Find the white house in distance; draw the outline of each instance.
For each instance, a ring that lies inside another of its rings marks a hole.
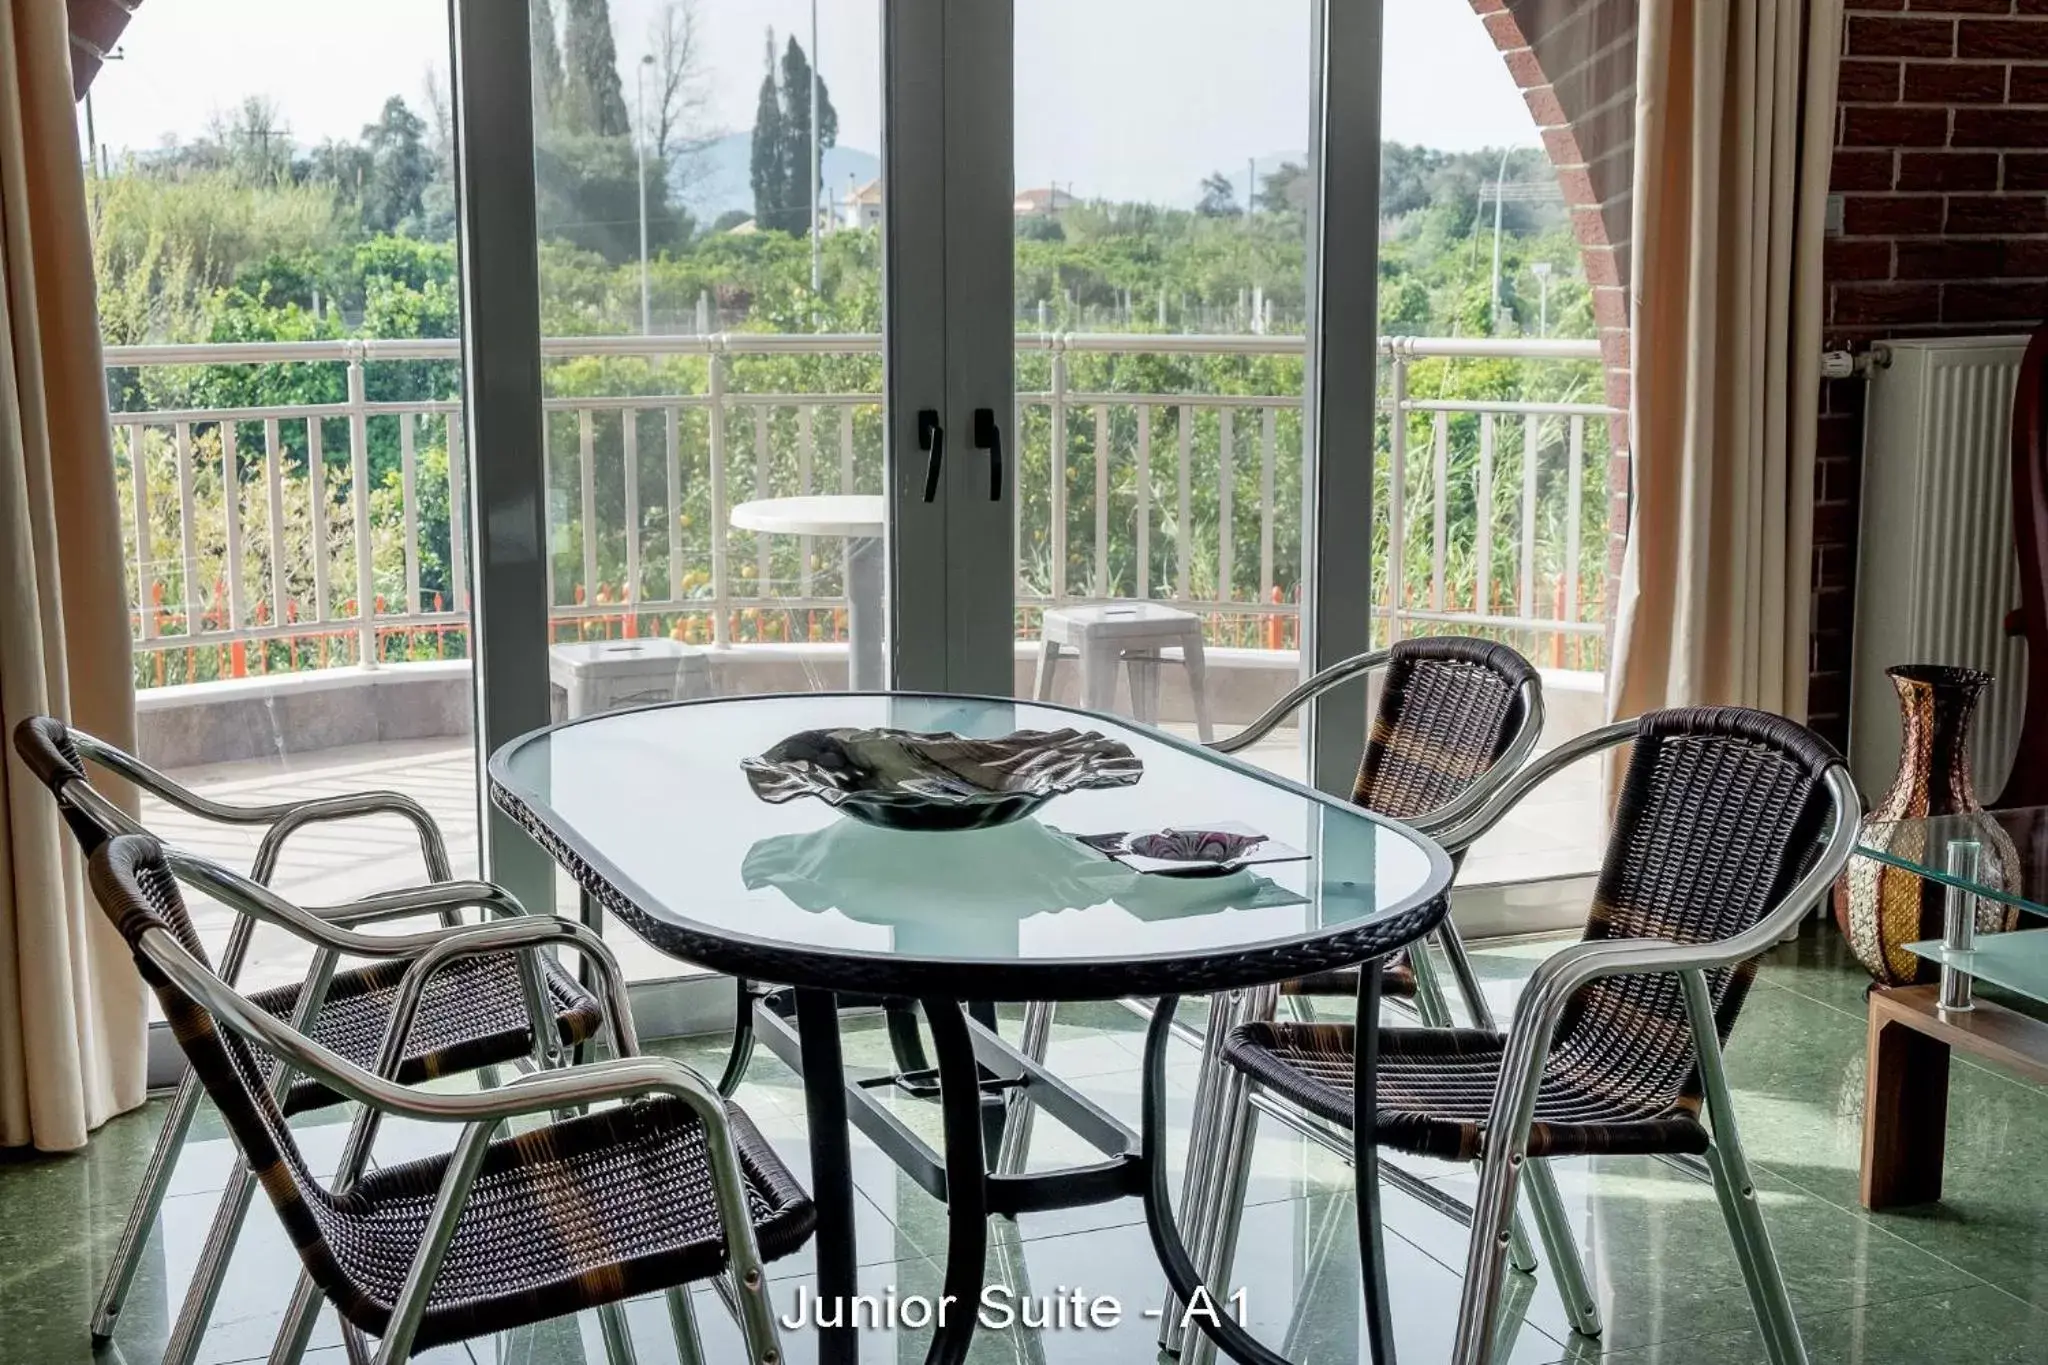
[[[1054,186],[1028,189],[1018,191],[1013,202],[1013,213],[1018,218],[1052,217],[1074,206],[1079,201],[1070,192]]]
[[[834,202],[826,220],[829,230],[864,229],[880,226],[883,214],[882,182],[878,176],[858,185],[853,177],[849,177],[845,194]],[[1080,202],[1070,191],[1054,186],[1018,191],[1013,202],[1013,214],[1020,218],[1051,218]]]
[[[871,179],[864,185],[856,185],[853,177],[849,175],[847,195],[836,204],[830,220],[833,227],[845,229],[865,229],[879,226],[882,219],[882,183],[879,177]]]

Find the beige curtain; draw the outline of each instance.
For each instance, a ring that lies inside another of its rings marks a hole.
[[[1633,499],[1608,691],[1611,716],[1686,704],[1748,704],[1804,719],[1807,691],[1812,511],[1821,309],[1821,252],[1842,18],[1840,0],[1641,0],[1631,303]]]
[[[0,380],[0,714],[6,729],[5,781],[0,787],[0,1145],[65,1151],[84,1145],[92,1128],[144,1099],[146,1016],[140,980],[122,943],[88,897],[77,856],[49,798],[15,758],[10,736],[22,717],[52,713],[125,747],[132,747],[134,703],[123,554],[94,297],[88,222],[72,93],[64,6],[43,0],[0,0]]]

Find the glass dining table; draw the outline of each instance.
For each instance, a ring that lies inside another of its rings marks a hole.
[[[489,760],[490,796],[579,882],[586,920],[616,919],[660,952],[742,979],[740,1035],[752,1033],[803,1077],[818,1229],[816,1296],[824,1322],[856,1292],[850,1123],[948,1209],[948,1252],[928,1363],[965,1359],[985,1277],[988,1217],[1140,1198],[1168,1286],[1184,1304],[1201,1289],[1166,1192],[1164,1058],[1178,996],[1233,991],[1379,959],[1419,939],[1443,918],[1453,868],[1442,850],[1417,832],[1231,758],[1132,722],[1043,703],[936,694],[804,694],[685,702],[602,715],[538,731],[505,745]],[[938,833],[871,827],[811,798],[772,804],[757,797],[740,764],[797,732],[845,727],[997,738],[1017,731],[1090,730],[1127,745],[1142,769],[1134,784],[1061,794],[1033,815],[994,828]],[[1001,1038],[993,1002],[1128,999],[1157,999],[1147,1036],[1137,1132]],[[884,1079],[914,1094],[937,1094],[943,1150],[936,1149],[842,1068],[839,1012],[850,1005],[906,1006],[922,1012],[936,1064]],[[1160,876],[1106,854],[1082,836],[1214,828],[1227,822],[1285,846],[1287,857],[1209,876]],[[1101,1160],[1053,1170],[996,1174],[988,1160],[1019,1100],[1057,1119],[1096,1150]],[[1387,1322],[1372,1148],[1358,1141],[1360,1234],[1369,1324]],[[1224,1312],[1194,1318],[1233,1360],[1285,1364]],[[819,1326],[819,1360],[835,1365],[858,1358],[852,1327]],[[1355,1093],[1373,1095],[1374,1048],[1358,1048]],[[1375,1017],[1378,970],[1358,972],[1361,1017]]]
[[[1943,935],[1905,945],[1908,951],[1938,967],[1937,981],[1930,984],[1872,988],[1869,994],[1866,1088],[1861,1176],[1861,1202],[1871,1210],[1935,1202],[1941,1197],[1950,1057],[1955,1050],[2048,1085],[2048,931],[2030,917],[2048,915],[2048,806],[1870,823],[1859,836],[1857,854],[1922,877],[1943,888]],[[1979,982],[1997,988],[2000,1000],[1979,995]],[[1993,912],[2002,906],[2022,912],[2016,919]]]

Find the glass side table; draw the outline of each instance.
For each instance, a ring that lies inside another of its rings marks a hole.
[[[1881,1209],[1937,1201],[1941,1192],[1950,1056],[1956,1049],[2037,1083],[2048,1084],[2048,1022],[1976,995],[1978,980],[2048,1006],[2048,929],[2022,927],[2006,932],[1982,933],[1977,922],[1981,901],[1991,900],[2048,918],[2048,807],[1871,824],[1859,842],[1858,854],[1922,875],[1946,887],[1943,937],[1908,945],[1908,950],[1941,966],[1939,982],[1931,985],[1871,989],[1868,995],[1868,1046],[1860,1196],[1866,1208]],[[1990,840],[2009,840],[2017,855],[2008,886],[1984,849]]]

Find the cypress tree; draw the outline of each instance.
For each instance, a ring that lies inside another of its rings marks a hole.
[[[554,13],[551,0],[531,0],[529,12],[534,111],[536,131],[544,131],[552,126],[560,106],[564,79],[561,53],[557,38]]]
[[[821,175],[822,149],[836,145],[837,118],[822,76],[818,79],[819,110],[817,163],[813,158],[810,105],[812,69],[803,50],[792,35],[782,57],[783,155],[785,230],[795,233],[809,233],[811,213],[816,213],[816,205],[811,203],[814,170]]]
[[[767,38],[765,71],[758,96],[756,120],[751,139],[750,182],[754,197],[756,226],[763,230],[789,230],[785,223],[788,178],[786,160],[787,151],[784,120],[776,82],[774,36],[771,28]]]
[[[561,111],[562,123],[569,131],[606,137],[626,137],[630,132],[607,0],[565,0],[564,71]]]

